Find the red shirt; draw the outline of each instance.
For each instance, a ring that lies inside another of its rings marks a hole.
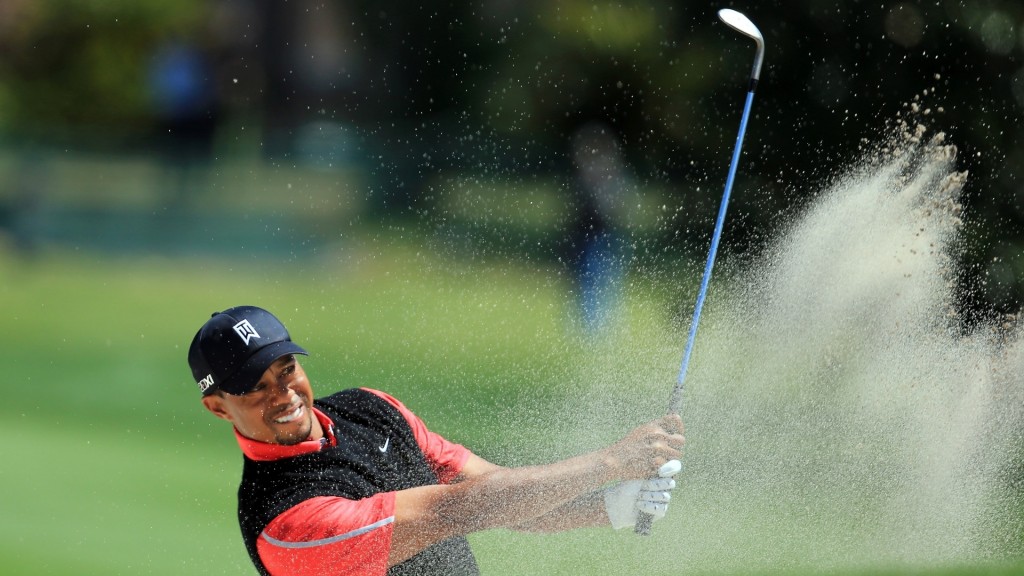
[[[382,575],[386,572],[394,520],[395,492],[382,492],[358,501],[334,496],[316,497],[302,502],[274,518],[264,529],[257,542],[260,559],[272,575],[325,575],[329,574]],[[419,446],[437,477],[439,483],[449,483],[457,477],[470,455],[470,451],[430,431],[420,419],[396,399],[380,391],[363,388],[394,406],[407,421]],[[236,437],[244,454],[252,460],[263,461],[292,457],[318,451],[325,446],[333,446],[346,439],[334,437],[333,423],[325,414],[313,407],[313,412],[323,428],[325,436],[322,440],[310,440],[291,446],[263,443],[244,437],[236,431]]]

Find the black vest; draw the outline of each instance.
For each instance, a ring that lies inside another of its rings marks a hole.
[[[362,499],[376,494],[438,483],[406,420],[396,408],[376,395],[359,389],[349,389],[315,401],[314,405],[333,420],[337,445],[314,453],[274,461],[260,462],[245,458],[239,493],[239,522],[248,553],[261,574],[268,575],[258,556],[256,542],[266,525],[278,515],[307,499],[322,496],[338,496],[353,500]],[[480,573],[465,537],[456,537],[441,542],[389,570],[387,575],[476,575]],[[386,453],[378,448],[388,442]]]

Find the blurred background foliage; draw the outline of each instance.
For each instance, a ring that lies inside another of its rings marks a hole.
[[[149,251],[224,250],[242,235],[210,233],[200,243],[180,245],[174,239],[197,234],[196,218],[258,217],[268,228],[306,228],[308,232],[280,234],[281,250],[297,256],[339,239],[349,225],[388,222],[419,226],[528,260],[556,261],[564,254],[565,232],[573,217],[568,146],[573,134],[595,120],[612,127],[636,181],[640,199],[628,226],[645,254],[701,252],[715,210],[735,133],[753,47],[716,21],[717,4],[660,0],[608,2],[590,0],[397,3],[242,0],[5,0],[0,6],[0,225],[23,251],[52,242],[79,245],[97,241]],[[755,248],[840,170],[860,157],[864,141],[879,142],[893,119],[917,99],[931,132],[945,131],[960,149],[960,167],[970,171],[960,297],[966,312],[1016,311],[1024,297],[1024,209],[1018,199],[1024,152],[1021,117],[1024,106],[1024,6],[1011,1],[826,2],[774,0],[731,5],[749,14],[767,36],[766,65],[748,134],[727,240],[738,253]],[[143,219],[152,238],[132,237],[124,218]],[[467,201],[467,186],[493,196],[476,212]],[[548,208],[524,212],[516,207],[525,193]],[[97,218],[120,231],[95,235]]]

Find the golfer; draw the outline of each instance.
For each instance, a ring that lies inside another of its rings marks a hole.
[[[589,526],[633,527],[639,509],[660,518],[665,515],[684,440],[679,416],[667,416],[637,428],[609,447],[552,464],[515,468],[500,467],[428,430],[427,426],[398,400],[381,391],[354,387],[314,401],[311,384],[297,358],[308,353],[292,341],[286,327],[267,310],[243,305],[214,314],[194,336],[187,357],[206,410],[231,423],[244,456],[238,499],[238,517],[245,546],[259,573],[275,575],[429,575],[479,574],[465,534],[493,527],[529,531],[557,531]]]

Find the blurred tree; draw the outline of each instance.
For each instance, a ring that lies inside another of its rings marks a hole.
[[[4,0],[0,21],[0,128],[21,138],[66,138],[68,132],[87,127],[96,130],[89,135],[95,141],[114,139],[148,129],[151,121],[146,78],[148,60],[157,42],[171,33],[186,33],[197,28],[204,18],[204,3],[199,0],[186,0],[170,3],[157,0],[85,0],[71,3],[54,0]]]
[[[961,150],[959,166],[972,172],[965,203],[971,223],[965,234],[963,306],[970,309],[1010,311],[1020,307],[1024,293],[1024,207],[1017,199],[1021,172],[1024,69],[1022,65],[1024,6],[1008,2],[890,2],[882,4],[851,0],[828,3],[773,1],[733,5],[751,16],[765,34],[767,46],[765,70],[750,125],[739,189],[751,191],[734,198],[736,218],[727,231],[733,246],[755,241],[750,232],[769,233],[778,214],[790,213],[806,203],[823,184],[861,155],[862,138],[877,142],[886,136],[885,126],[915,103],[933,114],[921,117],[932,133],[944,130]],[[677,205],[688,207],[671,225],[681,232],[711,218],[733,141],[752,49],[715,19],[716,5],[653,1],[626,4],[596,1],[572,0],[558,3],[520,2],[501,18],[481,18],[481,41],[493,44],[492,60],[475,68],[473,108],[487,125],[506,135],[527,134],[536,141],[562,142],[577,124],[593,118],[607,120],[623,135],[623,145],[642,181],[671,183]]]
[[[410,3],[388,6],[356,0],[336,3],[337,36],[349,57],[328,90],[302,97],[293,76],[296,62],[316,57],[308,25],[267,44],[268,53],[291,53],[268,73],[269,118],[321,115],[358,127],[384,214],[412,214],[429,209],[433,196],[424,184],[440,170],[458,170],[510,179],[539,173],[568,174],[566,145],[572,133],[590,121],[604,121],[615,128],[641,185],[656,185],[673,192],[672,204],[683,207],[666,224],[666,238],[698,234],[713,217],[739,117],[752,48],[715,18],[716,4],[659,0],[625,3],[597,0]],[[925,118],[933,132],[946,131],[961,149],[960,166],[973,172],[966,198],[971,227],[965,232],[967,278],[978,290],[962,290],[965,307],[1017,309],[1024,296],[1024,208],[1017,200],[1023,153],[1021,119],[1024,100],[1021,30],[1024,7],[1010,2],[909,1],[880,3],[852,0],[830,2],[770,0],[733,5],[751,16],[767,37],[767,58],[737,187],[752,192],[736,195],[727,241],[734,246],[754,246],[786,214],[796,212],[840,169],[859,158],[863,139],[879,141],[890,122],[917,98],[925,109],[945,111]],[[274,11],[331,13],[322,8],[271,3]],[[270,22],[293,22],[300,19],[277,14]]]
[[[362,0],[310,3],[249,0],[163,2],[159,0],[7,0],[0,5],[0,132],[43,138],[90,126],[96,139],[139,133],[155,123],[144,92],[147,59],[161,39],[196,32],[215,20],[229,49],[223,62],[226,104],[259,120],[267,130],[266,150],[288,154],[299,127],[322,119],[353,130],[381,214],[424,214],[436,199],[429,182],[438,172],[452,170],[508,178],[569,174],[566,145],[572,133],[591,120],[613,126],[640,184],[671,190],[676,210],[666,223],[666,238],[696,236],[713,218],[738,122],[752,47],[716,20],[717,4],[658,0],[622,3],[601,0],[372,3]],[[1024,203],[1018,201],[1024,161],[1024,5],[1006,0],[961,1],[771,0],[733,4],[756,22],[767,38],[765,69],[750,124],[737,190],[726,240],[734,247],[755,246],[783,215],[800,209],[837,170],[858,158],[863,139],[878,141],[886,124],[916,99],[934,113],[925,119],[933,132],[946,131],[961,150],[959,165],[971,172],[967,193],[966,268],[964,306],[980,309],[1016,310],[1024,300]]]

